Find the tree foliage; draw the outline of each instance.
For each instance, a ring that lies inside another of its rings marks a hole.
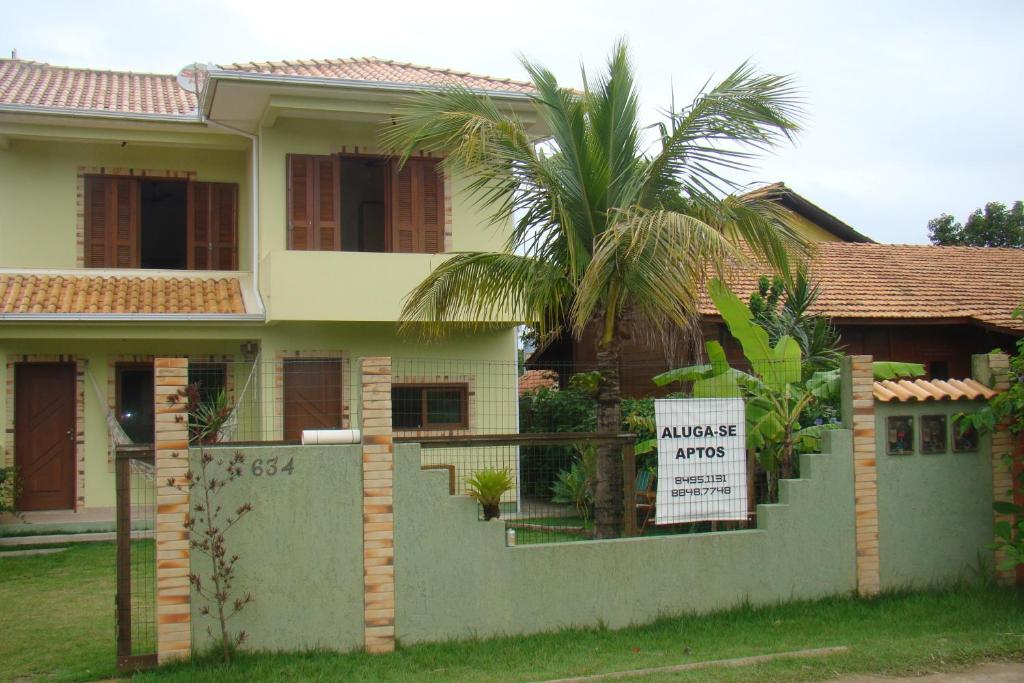
[[[983,409],[974,413],[958,414],[955,419],[955,428],[962,432],[972,429],[982,432],[993,431],[998,425],[1005,424],[1011,433],[1018,436],[1024,435],[1024,338],[1017,341],[1017,352],[1011,356],[1009,373],[1010,387],[989,400]],[[999,568],[1005,570],[1024,564],[1024,506],[1001,501],[994,504],[996,513],[1011,516],[1011,520],[1001,520],[996,525],[996,541],[993,548],[1003,551],[1005,559]],[[1013,452],[993,454],[1002,458],[1006,467],[1013,471],[1020,457]],[[1014,311],[1014,317],[1024,318],[1024,306]],[[1020,485],[1024,487],[1024,468],[1016,477]]]
[[[839,334],[828,318],[811,313],[811,309],[820,295],[820,284],[812,281],[805,267],[800,267],[790,282],[778,276],[771,278],[761,276],[757,290],[749,298],[749,307],[757,323],[767,331],[770,342],[775,343],[784,336],[792,337],[800,347],[805,377],[816,372],[838,367],[842,354]]]
[[[785,210],[772,201],[733,193],[738,187],[725,176],[749,167],[759,154],[794,136],[803,105],[791,77],[759,73],[747,62],[680,108],[668,107],[666,119],[651,127],[640,122],[639,94],[625,44],[616,44],[605,68],[594,77],[584,73],[582,92],[560,85],[554,74],[536,62],[521,60],[533,83],[527,112],[465,88],[449,87],[411,99],[382,132],[382,144],[397,151],[400,163],[423,149],[444,155],[444,168],[468,179],[467,194],[495,226],[512,226],[502,251],[464,252],[449,256],[409,294],[402,309],[402,326],[439,334],[458,327],[487,328],[519,321],[535,327],[542,336],[567,330],[575,336],[596,335],[599,372],[597,426],[600,431],[615,431],[621,425],[619,363],[623,336],[663,336],[694,323],[707,274],[750,260],[738,243],[747,243],[755,256],[781,272],[788,272],[791,252],[805,246]],[[597,537],[617,536],[623,527],[622,463],[614,443],[599,447],[594,507]],[[653,145],[648,143],[651,129],[658,134]],[[548,136],[538,144],[539,131]]]
[[[944,213],[928,222],[929,239],[934,245],[955,246],[999,247],[1024,248],[1024,202],[1016,201],[1008,208],[1005,204],[998,202],[990,202],[970,214],[965,223],[958,222],[952,215]]]

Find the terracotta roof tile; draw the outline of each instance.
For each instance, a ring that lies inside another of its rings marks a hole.
[[[43,63],[13,59],[0,59],[0,103],[42,107],[65,108],[131,114],[186,115],[196,108],[195,96],[179,87],[174,75],[105,71],[55,66]]]
[[[54,313],[91,314],[130,313],[151,314],[246,314],[240,281],[236,278],[198,277],[154,277],[0,274],[0,314]]]
[[[886,380],[873,382],[873,394],[876,400],[885,402],[896,401],[905,402],[915,400],[923,401],[930,400],[990,399],[998,393],[973,379],[969,378],[962,380],[951,379],[947,381],[917,379],[912,381],[904,379],[896,381]]]
[[[558,376],[556,372],[549,370],[527,370],[519,379],[519,394],[522,395],[526,393],[542,387],[553,389],[558,387]]]
[[[1012,317],[1012,311],[1024,302],[1024,249],[821,242],[815,244],[810,269],[811,277],[821,285],[821,294],[813,310],[819,314],[840,320],[874,319],[914,320],[967,319],[983,325],[1024,334],[1024,320]],[[730,277],[730,283],[737,295],[746,300],[756,288],[759,274],[749,272]],[[702,313],[714,315],[718,312],[706,297],[701,306]]]
[[[461,85],[473,89],[525,93],[534,92],[531,83],[451,70],[369,57],[359,58],[305,60],[291,60],[276,62],[253,62],[222,65],[223,69],[298,77],[331,78],[343,80],[435,86]]]
[[[178,86],[175,75],[95,70],[60,66],[17,59],[0,59],[0,104],[9,104],[131,114],[186,116],[196,109],[196,96]],[[375,58],[351,58],[346,59],[298,60],[275,62],[252,62],[220,66],[223,70],[291,76],[427,86],[462,85],[472,89],[520,93],[532,92],[532,85],[524,82]]]

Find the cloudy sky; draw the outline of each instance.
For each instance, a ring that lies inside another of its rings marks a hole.
[[[580,63],[597,70],[616,37],[628,38],[640,80],[646,118],[653,122],[674,86],[677,101],[690,98],[709,77],[723,76],[748,57],[766,71],[796,74],[805,93],[809,118],[798,143],[765,160],[747,181],[781,181],[880,242],[927,242],[927,220],[944,211],[960,217],[988,201],[1024,199],[1024,54],[1020,42],[1024,3],[1011,0],[979,2],[808,2],[784,0],[749,2],[607,0],[495,3],[392,0],[388,2],[260,2],[256,0],[145,2],[51,1],[14,4],[6,8],[0,31],[1,53],[17,48],[20,57],[64,65],[174,73],[186,63],[361,56],[375,56],[508,77],[524,77],[516,57],[522,53],[551,67],[567,84],[580,85]]]

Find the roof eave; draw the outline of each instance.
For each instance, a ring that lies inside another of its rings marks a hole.
[[[202,110],[207,112],[210,99],[207,95],[209,88],[218,80],[288,85],[311,85],[342,89],[413,93],[424,91],[437,92],[445,90],[446,86],[383,81],[373,81],[319,77],[272,74],[224,69],[208,69],[208,79],[204,85],[200,99]],[[527,93],[493,89],[470,88],[471,92],[497,99],[505,99],[517,101],[529,101],[533,96]]]
[[[27,114],[112,120],[128,120],[146,122],[201,124],[202,122],[196,113],[176,115],[162,114],[152,114],[133,112],[124,112],[66,107],[47,107],[34,105],[0,104],[0,113],[8,113]]]
[[[859,232],[849,225],[788,188],[784,188],[777,195],[783,205],[846,242],[863,243],[876,243],[873,239]]]
[[[260,323],[265,322],[265,316],[261,314],[223,314],[177,313],[155,314],[141,313],[0,313],[0,322],[29,322],[33,323],[64,322],[95,322],[99,323],[112,322],[164,322],[168,323],[183,322],[203,322]]]

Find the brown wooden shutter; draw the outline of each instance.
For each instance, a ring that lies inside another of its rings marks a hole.
[[[393,195],[392,226],[393,237],[392,244],[392,252],[409,253],[419,251],[415,248],[420,240],[418,223],[415,219],[415,206],[413,185],[414,169],[414,163],[410,159],[401,169],[397,169],[397,163],[393,168],[392,191]]]
[[[438,253],[443,251],[444,215],[444,198],[443,177],[437,160],[420,160],[420,171],[421,193],[422,200],[420,210],[422,225],[422,253]]]
[[[210,270],[210,261],[209,252],[211,228],[210,211],[210,183],[190,182],[188,189],[188,203],[190,208],[189,229],[187,240],[187,269],[192,270]]]
[[[341,246],[340,191],[340,159],[335,155],[318,157],[315,159],[316,179],[315,196],[317,200],[315,221],[316,245],[321,250],[339,250]]]
[[[339,250],[341,246],[340,191],[340,161],[336,155],[288,155],[288,248],[295,250]]]
[[[307,155],[288,155],[288,249],[305,250],[310,248],[313,225],[313,158]]]
[[[395,168],[392,173],[392,251],[404,253],[437,253],[443,251],[444,211],[443,177],[436,159],[409,159],[400,170]]]
[[[112,217],[108,207],[108,195],[111,191],[109,178],[94,176],[87,176],[85,182],[85,266],[95,268],[107,267],[108,241],[109,233],[108,220]]]
[[[234,183],[191,182],[189,188],[190,221],[188,240],[188,268],[194,270],[238,270],[238,186]]]
[[[113,251],[113,267],[120,268],[139,268],[139,210],[140,183],[134,179],[118,179],[114,180],[115,198],[114,202],[115,216],[114,232],[112,237]]]
[[[109,268],[139,268],[139,182],[132,178],[90,176],[85,178],[85,233],[85,263],[86,267]]]
[[[213,189],[213,201],[215,221],[211,237],[213,246],[213,264],[216,269],[223,270],[238,270],[238,185],[234,183],[215,183]]]

